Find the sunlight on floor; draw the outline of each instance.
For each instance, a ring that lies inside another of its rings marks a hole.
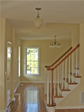
[[[26,96],[27,94],[26,104],[26,108],[27,112],[38,112],[38,91],[37,90],[31,91],[33,90],[27,90]]]

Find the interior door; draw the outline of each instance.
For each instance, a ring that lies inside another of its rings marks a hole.
[[[6,74],[7,72],[6,79],[6,83],[7,97],[7,106],[10,104],[11,100],[11,59],[12,47],[12,43],[8,41],[7,44],[7,70]]]

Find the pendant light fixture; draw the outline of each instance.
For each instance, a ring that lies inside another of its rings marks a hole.
[[[50,43],[49,47],[52,48],[56,48],[54,47],[58,48],[62,48],[61,47],[60,43],[56,41],[56,34],[55,37],[55,41]]]
[[[34,19],[34,25],[36,28],[40,28],[42,25],[43,21],[44,20],[40,18],[39,14],[39,10],[41,10],[41,8],[35,8],[37,11],[37,18]]]

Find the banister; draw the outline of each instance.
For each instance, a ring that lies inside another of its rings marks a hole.
[[[71,46],[61,57],[56,60],[53,64],[49,66],[45,66],[45,68],[48,68],[53,66],[54,65],[64,56],[73,48]]]
[[[47,68],[47,70],[53,70],[59,66],[62,62],[74,52],[80,45],[79,44],[66,56],[64,56],[66,57],[62,59],[55,67],[51,68]]]

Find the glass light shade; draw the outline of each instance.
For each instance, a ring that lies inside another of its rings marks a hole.
[[[57,45],[56,48],[61,48],[61,45]]]
[[[39,18],[35,18],[34,21],[34,25],[36,28],[40,28],[43,22],[43,19]]]
[[[50,48],[54,48],[56,46],[54,45],[49,45]]]
[[[61,45],[49,45],[50,48],[56,48],[54,47],[58,48],[61,48]]]

